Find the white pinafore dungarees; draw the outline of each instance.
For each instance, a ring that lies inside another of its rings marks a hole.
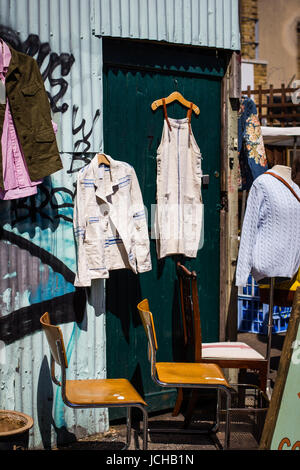
[[[164,123],[161,141],[157,151],[157,204],[155,218],[155,228],[157,255],[159,259],[171,255],[180,254],[193,258],[197,256],[197,252],[203,242],[203,207],[201,191],[202,175],[201,161],[202,157],[191,128],[192,103],[185,119],[178,119],[168,118],[165,101],[163,99],[164,111]]]

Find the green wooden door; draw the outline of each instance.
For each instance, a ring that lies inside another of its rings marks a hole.
[[[192,116],[192,127],[203,156],[202,168],[204,173],[210,176],[209,184],[202,189],[205,211],[205,239],[203,247],[195,260],[186,260],[185,265],[199,274],[199,297],[204,341],[214,341],[218,339],[219,318],[219,227],[220,181],[221,78],[224,74],[225,58],[217,58],[215,52],[202,52],[197,49],[192,49],[115,40],[103,40],[104,66],[104,103],[103,107],[104,133],[104,151],[115,159],[128,162],[135,168],[148,213],[149,231],[151,227],[151,207],[156,202],[156,150],[162,137],[163,113],[161,108],[153,112],[149,106],[154,100],[168,95],[176,89],[200,107],[200,116]],[[107,305],[107,377],[127,377],[144,396],[152,411],[173,407],[176,397],[176,390],[158,388],[151,380],[145,336],[136,307],[138,302],[144,298],[148,298],[155,320],[159,347],[158,360],[162,361],[181,360],[182,329],[180,313],[178,307],[178,296],[174,258],[170,257],[157,262],[155,240],[151,238],[152,271],[138,276],[127,270],[111,272],[106,291]],[[169,117],[185,118],[187,110],[177,103],[168,106]],[[120,412],[113,412],[110,418],[121,417]]]

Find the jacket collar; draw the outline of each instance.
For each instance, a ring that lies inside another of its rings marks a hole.
[[[105,191],[103,182],[104,172],[101,176],[101,172],[99,170],[98,159],[97,155],[92,159],[91,164],[94,179],[94,183],[96,188],[96,195],[100,198],[106,200],[106,197],[114,193],[114,187],[118,186],[126,174],[126,166],[123,165],[122,162],[115,160],[109,155],[105,154],[110,163],[109,169],[111,178],[110,179],[110,184],[106,186],[106,191]]]
[[[11,56],[10,62],[9,65],[6,76],[7,77],[16,70],[20,70],[19,65],[19,59],[18,52],[13,49],[9,44],[7,44],[10,50]]]

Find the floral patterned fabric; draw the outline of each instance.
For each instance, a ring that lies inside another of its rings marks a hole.
[[[262,134],[259,119],[258,119],[256,106],[253,100],[247,97],[242,97],[240,104],[238,123],[238,147],[240,170],[240,189],[249,190],[255,178],[263,173],[268,169],[266,156]]]

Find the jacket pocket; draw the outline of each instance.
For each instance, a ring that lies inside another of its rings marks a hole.
[[[32,82],[34,83],[31,83],[26,86],[22,87],[21,92],[22,90],[22,94],[26,97],[27,96],[34,96],[41,87],[40,86],[37,82]]]
[[[37,132],[36,137],[35,139],[37,143],[50,143],[54,141],[55,137],[53,133],[49,130],[44,130]]]
[[[106,227],[105,223],[107,222],[103,217],[95,216],[91,216],[87,218],[86,223],[86,239],[89,240],[99,239],[101,237],[101,233],[103,233],[104,232]]]
[[[92,271],[96,274],[98,272],[100,273],[105,270],[105,265],[103,257],[103,253],[101,247],[102,242],[99,238],[94,240],[85,240],[84,246],[85,246],[86,257],[87,261],[88,269]]]
[[[33,154],[34,157],[38,156],[46,158],[57,153],[57,147],[54,132],[52,129],[41,130],[36,132],[35,136],[35,140]]]

